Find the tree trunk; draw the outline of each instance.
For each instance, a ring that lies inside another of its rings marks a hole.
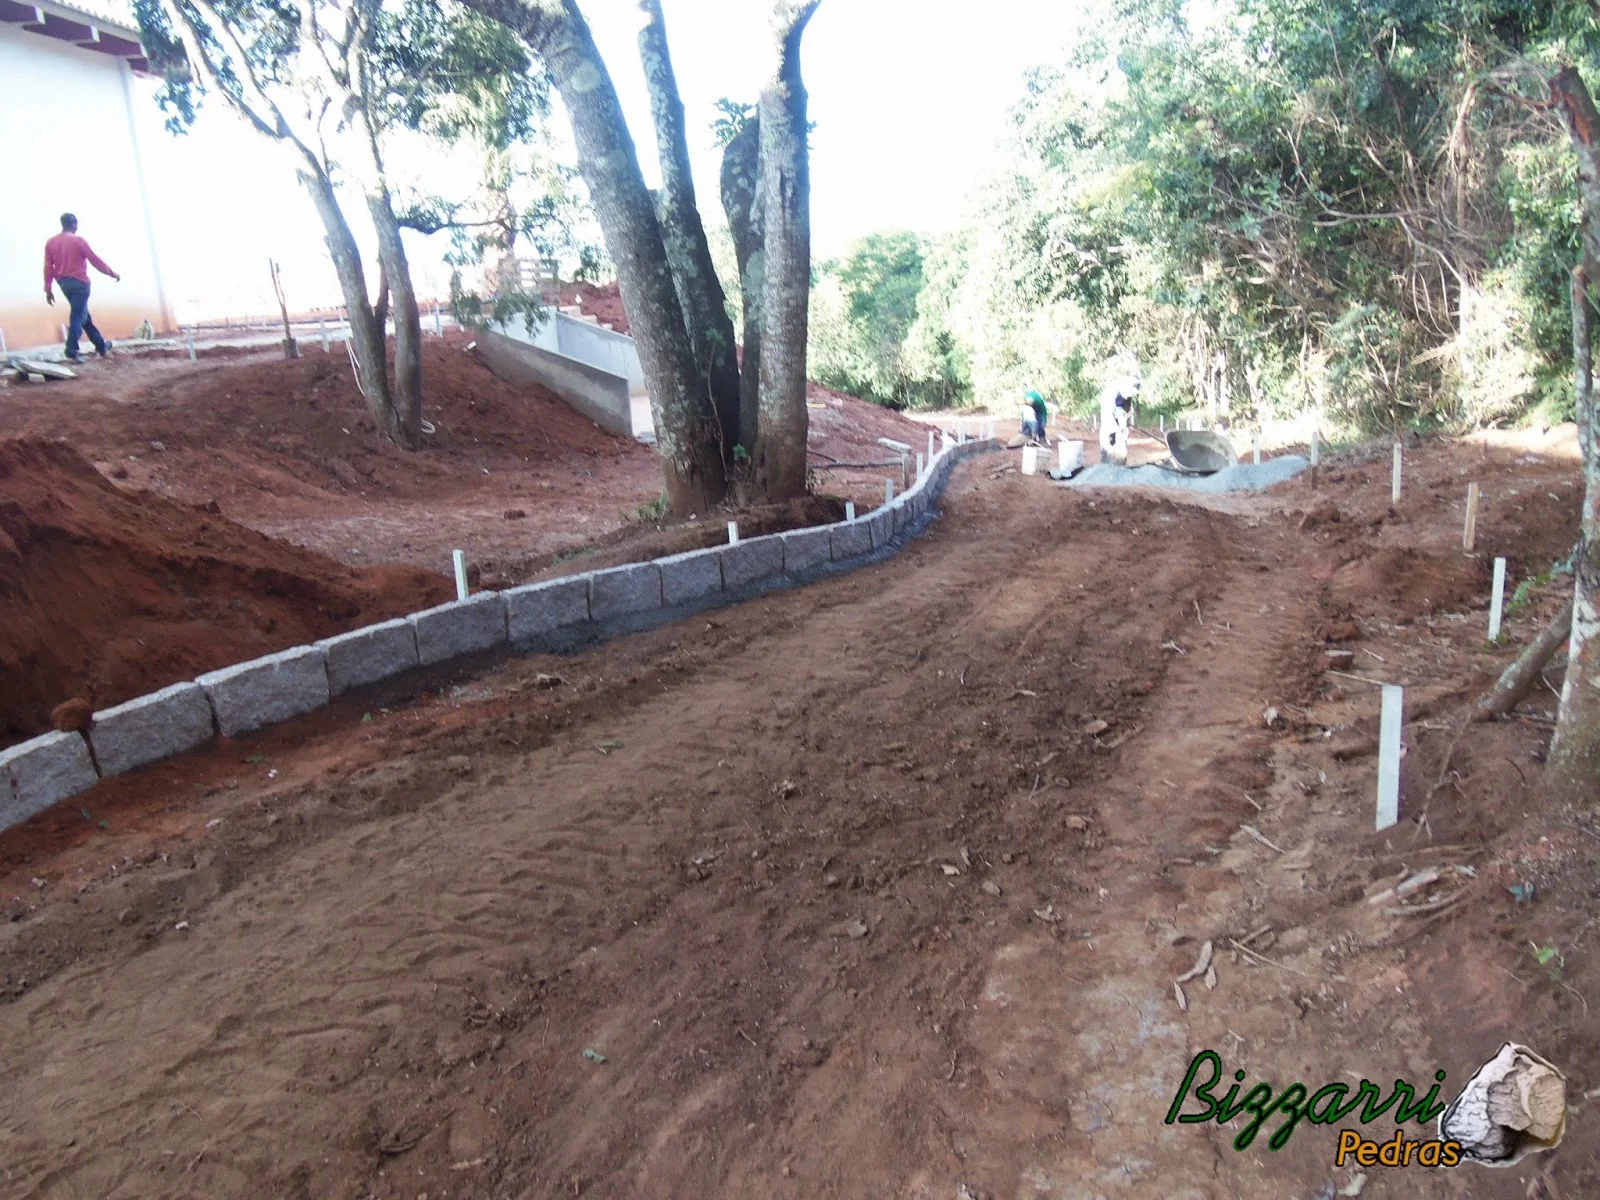
[[[381,336],[386,339],[390,302],[390,293],[387,271],[382,262],[380,254],[378,290],[373,306],[373,321]]]
[[[1571,631],[1573,606],[1569,603],[1560,610],[1537,636],[1500,675],[1493,689],[1478,702],[1473,713],[1474,719],[1482,721],[1509,714],[1535,687],[1545,666],[1567,640]]]
[[[724,150],[721,173],[721,195],[733,238],[741,291],[743,338],[740,372],[740,415],[737,441],[748,453],[754,450],[759,430],[760,365],[762,298],[765,276],[763,223],[759,205],[760,147],[759,115],[747,122]]]
[[[1574,271],[1572,290],[1576,417],[1586,482],[1579,546],[1574,561],[1574,601],[1567,671],[1546,773],[1553,793],[1560,798],[1593,803],[1600,798],[1600,453],[1592,370],[1593,285],[1600,260],[1600,116],[1577,70],[1566,66],[1551,80],[1550,87],[1577,153],[1583,209],[1583,266]]]
[[[701,383],[658,223],[614,87],[576,0],[462,0],[467,7],[497,21],[518,34],[549,69],[571,118],[581,171],[613,262],[652,404],[658,448],[662,458],[669,509],[679,515],[707,512],[725,497],[726,483],[716,413]]]
[[[398,224],[387,189],[380,189],[367,196],[368,206],[378,238],[380,260],[389,285],[395,330],[395,360],[392,390],[392,398],[405,446],[415,449],[421,446],[422,373],[420,313]],[[380,325],[378,334],[386,340],[386,330]]]
[[[659,0],[639,0],[644,19],[638,37],[641,59],[650,96],[662,178],[659,212],[662,237],[683,312],[686,331],[709,391],[720,425],[725,457],[739,440],[740,382],[733,330],[698,209],[689,156],[684,109],[675,77]]]
[[[309,154],[297,174],[313,200],[325,229],[327,244],[344,297],[350,325],[350,343],[359,377],[358,385],[381,435],[399,444],[406,445],[403,427],[391,398],[386,367],[385,339],[382,329],[377,326],[369,299],[359,252],[337,200],[331,181]]]
[[[800,46],[804,30],[819,0],[780,0],[774,17],[780,55],[776,74],[762,93],[760,101],[761,202],[765,247],[760,366],[760,425],[754,456],[758,484],[769,500],[782,501],[805,493],[807,482],[807,340],[811,274],[807,97],[801,73]]]

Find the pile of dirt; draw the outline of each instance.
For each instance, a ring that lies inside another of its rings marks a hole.
[[[1335,597],[1370,615],[1386,609],[1396,616],[1409,617],[1459,609],[1483,598],[1488,584],[1482,562],[1463,556],[1450,557],[1393,545],[1348,562],[1334,573],[1332,587]]]
[[[106,463],[110,472],[186,500],[228,499],[241,491],[268,493],[274,500],[371,493],[393,498],[436,498],[444,488],[456,494],[478,487],[485,472],[539,460],[584,461],[647,450],[602,431],[543,388],[512,386],[497,378],[459,345],[430,338],[423,345],[425,453],[411,453],[377,436],[342,346],[287,362],[271,354],[159,377],[123,392],[115,386],[122,367],[83,380],[88,396],[52,388],[42,405],[19,406],[0,432],[42,436],[66,435],[85,454]]]
[[[102,708],[209,670],[445,601],[451,589],[446,577],[410,568],[352,568],[245,528],[215,514],[148,494],[121,492],[66,443],[19,439],[0,441],[0,680],[0,746],[48,729],[51,708],[75,696]]]

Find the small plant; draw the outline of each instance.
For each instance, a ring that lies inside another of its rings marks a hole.
[[[1535,590],[1548,584],[1560,575],[1570,575],[1573,571],[1577,550],[1575,546],[1573,550],[1565,559],[1556,562],[1547,570],[1538,575],[1525,579],[1516,587],[1506,609],[1506,617],[1513,616],[1528,604]]]
[[[634,510],[634,515],[641,523],[654,523],[659,522],[666,512],[668,503],[664,490],[656,499]]]
[[[1541,946],[1530,942],[1533,955],[1538,964],[1545,969],[1553,980],[1559,982],[1562,978],[1564,967],[1564,957],[1556,946],[1552,945]]]
[[[732,453],[733,460],[737,463],[744,463],[750,461],[750,456],[748,452],[742,444],[735,444]]]

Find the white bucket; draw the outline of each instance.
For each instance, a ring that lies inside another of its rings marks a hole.
[[[1036,475],[1038,471],[1038,446],[1024,446],[1022,452],[1021,474],[1028,476]]]
[[[1058,469],[1063,472],[1071,472],[1076,471],[1082,467],[1084,462],[1084,442],[1063,440],[1058,443]]]

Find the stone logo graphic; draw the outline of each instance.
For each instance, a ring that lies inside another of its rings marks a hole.
[[[1555,1148],[1563,1136],[1566,1119],[1566,1081],[1562,1071],[1527,1047],[1507,1041],[1492,1059],[1477,1071],[1439,1118],[1439,1135],[1442,1140],[1459,1142],[1465,1159],[1493,1166],[1510,1166],[1534,1152]]]
[[[1409,1139],[1398,1129],[1392,1141],[1380,1143],[1351,1128],[1340,1129],[1336,1166],[1352,1158],[1361,1166],[1452,1167],[1465,1160],[1491,1166],[1510,1166],[1533,1152],[1554,1148],[1563,1136],[1566,1116],[1566,1080],[1558,1068],[1525,1046],[1509,1042],[1473,1076],[1449,1105],[1437,1100],[1447,1073],[1439,1070],[1426,1094],[1399,1078],[1386,1098],[1379,1086],[1364,1078],[1356,1089],[1338,1081],[1314,1090],[1297,1081],[1278,1091],[1265,1081],[1244,1089],[1246,1072],[1234,1071],[1234,1082],[1221,1097],[1215,1091],[1225,1073],[1220,1054],[1207,1049],[1194,1056],[1166,1116],[1165,1123],[1229,1122],[1247,1117],[1232,1143],[1237,1151],[1245,1151],[1268,1123],[1276,1123],[1265,1141],[1271,1151],[1283,1149],[1299,1124],[1332,1125],[1351,1119],[1366,1126],[1387,1115],[1399,1127],[1410,1121],[1421,1127],[1438,1120],[1438,1138]],[[1199,1111],[1184,1112],[1192,1101],[1202,1105]]]

